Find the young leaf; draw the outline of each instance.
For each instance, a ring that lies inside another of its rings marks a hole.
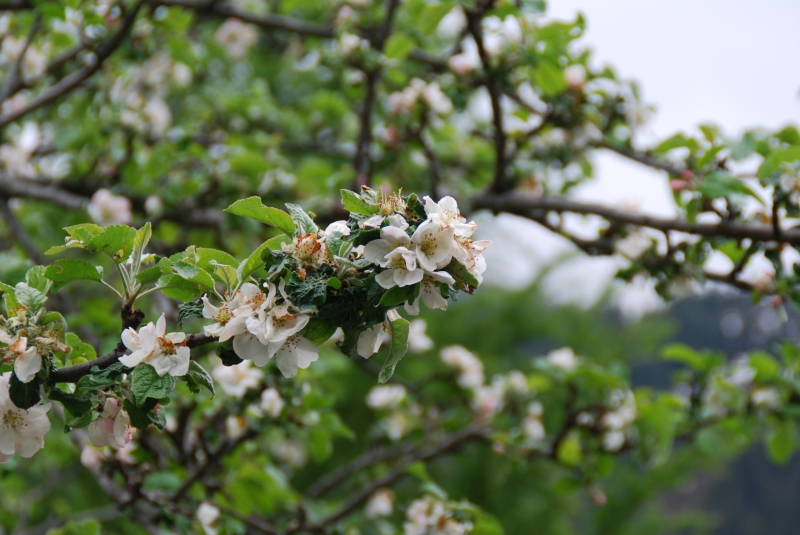
[[[98,366],[95,366],[90,369],[90,373],[81,378],[76,385],[76,395],[84,391],[91,391],[101,389],[116,383],[118,379],[123,373],[127,373],[130,369],[120,362],[116,362],[104,370],[100,370]]]
[[[396,320],[389,322],[392,338],[388,357],[380,371],[378,379],[378,383],[386,383],[392,376],[395,370],[396,366],[406,353],[408,348],[409,322],[399,316]]]
[[[136,402],[136,407],[142,407],[148,398],[157,400],[168,397],[174,389],[176,383],[176,379],[168,374],[160,377],[153,366],[146,364],[142,364],[135,367],[131,375],[131,386]]]
[[[210,274],[207,271],[189,263],[183,262],[174,262],[172,265],[173,272],[185,279],[201,285],[206,288],[213,290],[214,288],[214,280]]]
[[[15,406],[21,409],[28,409],[40,402],[40,379],[36,377],[28,383],[23,383],[17,378],[16,373],[13,373],[10,379],[9,386],[9,398]]]
[[[102,252],[110,256],[118,263],[126,261],[133,248],[134,239],[136,232],[133,228],[123,225],[110,225],[100,233],[94,236],[86,242],[86,248],[91,252]]]
[[[285,289],[291,300],[295,305],[301,309],[319,307],[323,305],[326,299],[328,283],[328,276],[319,274],[313,276],[309,273],[304,281],[295,272],[291,272]]]
[[[44,294],[24,283],[20,282],[15,286],[15,297],[17,302],[22,306],[27,308],[30,312],[35,313],[42,307],[47,298]]]
[[[136,276],[136,280],[143,285],[147,285],[155,283],[163,274],[163,273],[159,266],[153,266],[139,272]]]
[[[209,265],[224,265],[236,267],[240,263],[232,256],[226,252],[214,249],[197,247],[196,251],[198,259],[196,263],[197,267],[211,271],[214,269],[209,269]]]
[[[397,286],[391,288],[384,293],[380,301],[380,305],[389,307],[393,307],[401,304],[407,301],[413,301],[415,297],[415,293],[418,293],[420,284],[401,287]]]
[[[134,236],[133,245],[131,256],[132,260],[132,268],[131,272],[135,277],[139,272],[141,261],[141,257],[146,246],[152,236],[152,232],[150,222],[146,222],[144,226],[137,230]]]
[[[757,200],[763,207],[763,202],[760,197],[753,192],[745,183],[731,175],[725,171],[716,171],[706,175],[704,179],[697,185],[697,190],[707,197],[712,199],[732,195],[745,195],[750,196]]]
[[[56,260],[55,265],[51,265],[47,267],[45,273],[46,277],[54,283],[52,289],[55,293],[69,283],[76,280],[85,280],[102,281],[102,276],[95,266],[85,261],[74,259]]]
[[[214,397],[215,391],[212,379],[206,370],[195,361],[191,361],[188,372],[183,378],[186,382],[189,389],[194,393],[198,393],[200,386],[205,387]]]
[[[466,267],[454,258],[443,270],[451,274],[457,283],[467,286],[477,287],[479,284],[478,280],[468,271]]]
[[[224,366],[233,366],[239,364],[243,361],[235,352],[232,348],[231,343],[225,343],[227,344],[222,344],[217,347],[216,352]]]
[[[44,294],[46,294],[50,288],[51,282],[46,276],[46,267],[37,265],[28,269],[25,276],[25,281],[30,287],[35,289]]]
[[[311,341],[318,346],[322,345],[325,342],[333,335],[336,330],[337,326],[333,323],[317,317],[312,317],[302,333],[303,336]]]
[[[172,299],[176,299],[184,302],[193,300],[206,291],[204,286],[185,279],[175,274],[170,275],[164,275],[158,279],[158,286],[161,292],[166,296]]]
[[[87,242],[93,237],[103,232],[103,227],[92,223],[85,223],[64,228],[71,239]]]
[[[202,317],[202,313],[204,306],[203,302],[199,300],[178,304],[177,308],[179,313],[178,318],[179,322],[178,324],[180,327],[185,319],[193,317]]]
[[[83,400],[72,394],[63,391],[53,387],[48,393],[48,397],[50,400],[60,402],[69,412],[73,418],[80,418],[86,413],[92,410],[93,406],[92,402],[89,400]]]
[[[286,203],[289,214],[296,225],[297,225],[297,229],[300,235],[304,235],[318,232],[319,228],[307,213],[300,206],[290,203]]]
[[[264,206],[259,196],[255,196],[237,201],[223,211],[233,214],[253,219],[278,229],[289,235],[293,235],[295,231],[295,226],[290,215],[280,209]]]
[[[165,411],[162,410],[157,413],[139,407],[128,399],[125,399],[124,404],[124,408],[130,417],[131,423],[135,428],[142,430],[146,428],[151,424],[155,425],[161,430],[166,424]]]
[[[349,212],[369,216],[376,214],[379,210],[379,206],[367,204],[367,202],[359,195],[347,189],[340,189],[342,206]]]
[[[239,282],[242,283],[254,272],[258,269],[264,266],[264,262],[262,259],[262,255],[263,251],[270,248],[270,243],[269,240],[260,245],[246,260],[242,261],[237,269],[237,273]]]

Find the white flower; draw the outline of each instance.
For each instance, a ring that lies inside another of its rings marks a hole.
[[[227,436],[233,440],[240,438],[244,434],[247,429],[247,419],[241,416],[230,415],[225,419],[226,432]]]
[[[269,349],[270,353],[270,358],[274,354],[279,369],[285,377],[290,378],[295,376],[298,368],[305,369],[309,367],[311,363],[318,360],[318,347],[311,341],[299,335],[293,335],[284,341],[276,343],[270,343]],[[273,347],[280,347],[273,354]]]
[[[220,510],[215,506],[207,502],[202,502],[197,510],[197,517],[206,535],[216,535],[217,531],[213,527],[220,515]]]
[[[411,244],[411,239],[400,227],[388,226],[381,229],[381,238],[370,242],[364,248],[364,258],[373,263],[377,264],[386,269],[376,277],[376,281],[383,287],[387,289],[397,286],[406,286],[420,282],[423,277],[423,271],[417,268],[417,261],[415,253],[408,248]]]
[[[473,406],[480,418],[490,418],[497,414],[503,406],[505,394],[505,389],[502,382],[494,382],[489,386],[480,386],[474,389],[474,397]]]
[[[237,365],[227,366],[221,364],[214,368],[212,375],[222,388],[225,393],[238,399],[242,399],[247,390],[256,388],[260,383],[263,377],[263,372],[259,369],[251,367],[251,361],[245,360]]]
[[[377,352],[378,352],[383,342],[385,330],[383,323],[379,323],[370,328],[365,330],[360,333],[357,342],[357,353],[364,358],[368,358]]]
[[[481,66],[481,60],[478,48],[476,43],[472,37],[468,37],[461,42],[461,52],[450,57],[448,64],[453,71],[459,75],[465,75]]]
[[[234,59],[238,60],[244,57],[252,46],[257,42],[258,38],[257,32],[252,25],[246,24],[239,20],[234,18],[229,18],[221,25],[215,34],[215,38],[216,42],[224,46],[229,56]]]
[[[453,105],[451,101],[441,90],[438,82],[433,82],[429,84],[426,84],[421,88],[420,93],[422,99],[436,115],[445,115],[451,113],[453,109]]]
[[[753,289],[761,293],[767,293],[772,289],[776,273],[775,268],[771,261],[767,259],[763,252],[759,252],[751,257],[742,271],[737,275],[737,279],[752,286]]]
[[[445,267],[451,260],[455,251],[454,228],[441,222],[430,220],[419,225],[411,238],[417,263],[425,271],[432,272],[439,268]]]
[[[327,249],[324,245],[323,241],[317,234],[313,233],[293,238],[292,243],[282,245],[283,252],[295,258],[299,263],[319,267],[327,260]]]
[[[458,345],[454,345],[443,348],[440,353],[441,360],[446,364],[454,367],[459,371],[458,382],[461,387],[471,389],[477,388],[483,384],[484,378],[484,370],[482,362],[477,357],[462,346]]]
[[[406,434],[410,427],[408,418],[401,411],[391,411],[387,418],[382,422],[389,440],[395,441],[399,440]]]
[[[366,50],[370,47],[369,41],[365,40],[354,34],[344,32],[339,39],[339,49],[341,54],[346,57],[351,55],[358,49]]]
[[[262,392],[261,399],[261,403],[260,407],[265,413],[273,418],[277,418],[280,414],[285,404],[285,402],[279,392],[273,388],[267,388]]]
[[[788,195],[791,202],[796,205],[800,205],[800,175],[785,173],[780,176],[780,187],[782,191]]]
[[[12,374],[8,372],[0,376],[0,454],[6,456],[19,455],[28,459],[44,446],[44,435],[50,430],[50,422],[46,414],[51,407],[50,403],[36,405],[26,410],[18,408],[14,405],[9,396],[9,382]]]
[[[271,450],[274,456],[280,461],[292,467],[301,467],[305,465],[307,461],[307,452],[304,444],[297,440],[289,439],[285,439],[272,444]]]
[[[404,400],[407,394],[406,389],[401,385],[380,385],[372,388],[368,394],[366,401],[367,405],[374,409],[382,409],[396,407]]]
[[[513,370],[507,374],[506,380],[509,388],[512,392],[519,394],[525,394],[529,389],[528,380],[524,373],[518,370]]]
[[[404,525],[404,535],[464,535],[472,531],[473,525],[468,521],[461,522],[454,519],[452,513],[442,502],[431,497],[413,501],[406,512],[407,521]]]
[[[641,257],[643,254],[653,247],[654,242],[651,238],[638,231],[635,231],[630,233],[624,238],[616,242],[614,247],[617,252],[628,259],[634,261]]]
[[[419,305],[420,297],[429,309],[435,309],[446,310],[448,305],[446,300],[441,294],[441,289],[437,283],[452,284],[456,282],[449,273],[442,271],[438,272],[425,272],[419,294],[413,303],[407,301],[404,306],[406,311],[413,316],[419,314]]]
[[[155,325],[151,322],[137,332],[131,328],[126,329],[121,336],[123,343],[132,353],[124,356],[119,359],[126,367],[132,368],[144,362],[153,366],[160,377],[167,373],[176,377],[185,375],[188,371],[190,360],[190,350],[186,345],[186,335],[182,332],[166,334],[166,323],[165,314],[162,314]]]
[[[546,436],[546,431],[540,419],[532,416],[527,416],[522,423],[523,432],[528,439],[537,442],[544,440]]]
[[[0,328],[0,341],[9,347],[4,348],[6,357],[14,357],[14,372],[19,380],[24,383],[30,382],[41,369],[42,359],[35,345],[28,346],[28,341],[27,337],[21,336],[12,337],[4,330]]]
[[[232,301],[221,303],[220,308],[212,305],[205,294],[202,299],[204,305],[202,313],[203,317],[215,320],[215,324],[203,326],[204,335],[218,337],[220,342],[224,342],[234,336],[245,332],[247,316],[243,314],[236,316],[232,313],[242,304],[238,292]],[[248,283],[242,286],[254,286],[253,284]]]
[[[548,363],[553,366],[565,370],[570,370],[577,365],[577,358],[572,349],[568,347],[557,349],[549,352],[546,358]]]
[[[113,195],[108,189],[99,189],[93,195],[87,208],[88,213],[95,223],[104,226],[114,224],[129,224],[132,220],[132,208],[130,200],[123,196],[119,196]]]
[[[379,488],[371,495],[365,506],[365,517],[372,519],[388,516],[393,512],[394,493],[389,488]]]
[[[106,459],[106,455],[91,446],[88,445],[83,447],[81,452],[80,461],[83,466],[90,469],[99,466],[102,461]]]
[[[120,409],[118,399],[109,397],[105,401],[103,411],[98,419],[89,424],[87,431],[92,444],[97,447],[102,447],[110,444],[118,448],[123,448],[131,439],[131,431],[130,418],[126,411]]]
[[[781,405],[781,398],[779,393],[775,388],[755,388],[751,393],[751,401],[755,407],[768,409],[778,409]]]
[[[583,87],[586,81],[586,70],[584,66],[580,64],[576,64],[568,66],[564,71],[564,78],[570,88],[579,89]]]
[[[436,33],[444,39],[458,37],[465,28],[467,23],[467,19],[463,9],[461,6],[457,6],[452,9],[442,18],[437,26]]]
[[[484,240],[474,241],[467,237],[456,236],[456,247],[454,252],[454,256],[460,263],[466,267],[468,271],[477,281],[479,285],[483,282],[483,274],[486,269],[486,261],[481,253],[493,243],[489,240]]]
[[[410,322],[408,342],[409,350],[413,353],[421,353],[433,349],[434,345],[433,341],[426,333],[427,324],[425,320],[421,319],[415,319]]]
[[[325,236],[329,235],[335,232],[337,232],[345,236],[349,236],[351,231],[347,225],[346,221],[335,221],[329,225],[325,230]]]
[[[483,18],[481,22],[484,35],[484,45],[488,54],[494,57],[499,55],[512,44],[521,43],[523,35],[521,26],[518,19],[512,15],[508,15],[502,21],[499,17],[493,16]]]
[[[602,439],[602,446],[606,451],[613,452],[619,451],[623,446],[625,442],[625,434],[621,431],[617,430],[613,430],[604,433]]]
[[[151,98],[148,102],[143,111],[149,122],[152,134],[159,136],[163,136],[172,124],[172,116],[171,111],[166,103],[161,98]]]

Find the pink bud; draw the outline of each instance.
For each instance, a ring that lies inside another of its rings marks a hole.
[[[685,180],[690,180],[694,177],[694,173],[690,170],[687,169],[682,172],[681,175]]]
[[[682,180],[671,180],[670,183],[670,188],[671,188],[673,192],[678,192],[683,190],[687,188],[687,183]]]

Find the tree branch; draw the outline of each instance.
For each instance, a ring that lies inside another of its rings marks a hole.
[[[95,53],[95,61],[85,66],[60,80],[54,85],[45,90],[21,108],[6,115],[0,116],[0,128],[5,126],[21,118],[35,110],[52,102],[74,89],[99,70],[103,63],[121,44],[134,22],[139,11],[145,0],[138,0],[132,9],[122,21],[120,29],[112,38],[97,49]]]
[[[772,241],[794,245],[800,244],[800,228],[793,228],[782,231],[780,235],[776,236],[772,225],[736,223],[698,223],[692,224],[682,218],[665,218],[629,212],[603,205],[573,201],[568,199],[552,197],[536,197],[517,192],[512,194],[480,196],[473,199],[472,205],[473,209],[488,209],[495,213],[504,212],[521,216],[537,221],[548,212],[569,212],[588,215],[596,215],[611,221],[665,231],[677,231],[709,237],[727,237],[737,239],[749,239],[757,241]]]

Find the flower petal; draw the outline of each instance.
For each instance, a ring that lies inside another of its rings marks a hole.
[[[18,379],[24,383],[28,383],[34,378],[41,368],[42,358],[39,354],[35,346],[30,346],[24,353],[17,357],[14,363],[14,371]]]

